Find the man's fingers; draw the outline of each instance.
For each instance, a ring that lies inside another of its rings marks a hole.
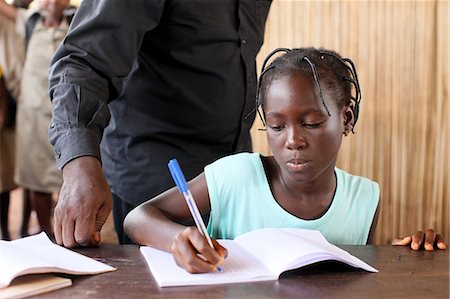
[[[62,225],[62,245],[69,248],[77,247],[78,245],[74,237],[74,229],[75,225],[74,222],[66,219],[64,223]]]
[[[101,238],[100,231],[96,231],[95,233],[94,231],[94,235],[93,238],[95,243],[98,244],[101,242]]]
[[[94,240],[94,232],[96,232],[94,215],[90,215],[85,217],[80,217],[76,219],[75,224],[74,232],[73,232],[76,243],[84,247],[90,246],[94,246],[98,245]]]
[[[58,204],[55,208],[53,218],[53,228],[55,240],[56,244],[63,245],[62,230],[62,226],[60,222],[59,211],[59,209]]]
[[[53,227],[55,240],[55,243],[59,245],[63,245],[62,236],[62,228],[60,224],[58,223],[54,223]]]
[[[111,214],[112,206],[112,199],[108,201],[105,201],[101,206],[96,216],[95,225],[95,231],[97,231],[99,232],[109,216],[110,212]]]

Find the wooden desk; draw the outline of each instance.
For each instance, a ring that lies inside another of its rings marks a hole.
[[[70,276],[73,281],[73,286],[39,296],[41,298],[100,298],[104,299],[119,298],[193,298],[197,299],[206,298],[253,298],[257,299],[268,298],[356,298],[360,299],[379,298],[385,299],[396,298],[449,298],[449,250],[432,252],[420,251],[416,252],[404,247],[382,246],[342,246],[342,248],[378,269],[380,273],[368,273],[364,271],[355,270],[339,264],[331,263],[317,265],[288,274],[277,281],[226,285],[164,288],[159,288],[153,278],[137,245],[104,245],[100,248],[80,249],[76,251],[116,267],[118,271],[91,276]]]

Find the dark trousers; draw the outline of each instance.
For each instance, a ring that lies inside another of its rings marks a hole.
[[[112,194],[113,198],[113,216],[116,233],[120,244],[135,244],[124,232],[123,226],[123,222],[126,216],[134,207],[134,206],[124,201],[118,196],[116,194]]]

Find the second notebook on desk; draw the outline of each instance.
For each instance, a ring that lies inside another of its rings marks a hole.
[[[218,240],[222,245],[228,249],[228,256],[225,260],[222,272],[202,274],[191,274],[176,265],[171,254],[149,247],[141,247],[141,250],[158,285],[162,287],[196,285],[204,285],[258,281],[276,280],[284,272],[322,261],[333,260],[372,272],[378,272],[377,270],[349,253],[328,242],[318,230],[266,228],[242,234],[233,240]]]

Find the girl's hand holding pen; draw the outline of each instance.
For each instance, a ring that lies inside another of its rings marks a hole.
[[[182,231],[175,237],[171,247],[171,251],[178,266],[183,268],[191,273],[204,273],[217,271],[219,266],[223,265],[224,260],[227,256],[227,249],[220,245],[215,239],[211,239],[214,245],[214,249],[209,245],[207,240],[196,227],[188,227]]]
[[[191,214],[197,227],[189,227],[177,234],[171,247],[172,253],[178,266],[182,267],[191,273],[203,273],[217,270],[221,271],[221,266],[227,254],[227,250],[217,242],[209,237],[207,230],[197,206],[178,162],[175,158],[169,161],[168,166],[172,176],[180,192],[184,197]]]
[[[433,229],[429,229],[424,232],[418,230],[415,234],[402,238],[396,239],[395,238],[391,245],[398,245],[403,246],[410,245],[411,249],[415,250],[424,249],[428,251],[431,251],[435,249],[439,249],[443,250],[447,248],[441,235],[436,233]]]

